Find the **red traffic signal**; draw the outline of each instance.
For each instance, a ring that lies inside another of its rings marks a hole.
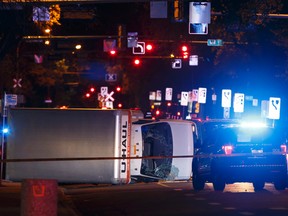
[[[186,45],[182,45],[181,50],[183,52],[187,52],[188,50],[188,46]]]
[[[133,63],[135,63],[133,64],[137,66],[140,65],[141,62],[140,59],[136,58],[137,59],[134,59]]]
[[[119,86],[117,86],[116,89],[117,92],[119,92],[123,89]]]
[[[115,56],[117,54],[116,50],[110,50],[109,52],[110,56]]]
[[[188,46],[186,45],[182,45],[181,47],[182,55],[183,59],[187,59],[189,54],[188,53],[189,49],[188,51]]]
[[[146,44],[146,50],[148,51],[152,51],[153,49],[153,45],[151,43],[147,43],[149,44]]]
[[[90,90],[90,92],[95,92],[95,88],[93,87],[91,87]]]

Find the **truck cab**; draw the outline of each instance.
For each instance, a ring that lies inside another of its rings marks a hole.
[[[192,176],[192,163],[194,148],[194,144],[193,133],[195,133],[195,123],[190,121],[166,119],[160,120],[148,120],[143,119],[132,123],[131,144],[131,150],[130,154],[133,159],[131,159],[131,178],[135,181],[146,181],[169,180],[189,180]]]

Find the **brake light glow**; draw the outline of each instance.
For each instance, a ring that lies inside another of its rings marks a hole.
[[[280,147],[281,149],[282,154],[283,153],[287,153],[287,146],[284,144],[283,143]]]
[[[232,153],[233,147],[232,145],[224,145],[223,144],[222,149],[226,155],[230,155]]]

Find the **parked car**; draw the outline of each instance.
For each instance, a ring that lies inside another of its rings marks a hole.
[[[209,182],[213,183],[214,190],[219,191],[223,191],[226,184],[231,184],[237,182],[249,182],[253,183],[255,191],[263,189],[266,182],[274,183],[276,190],[285,190],[287,182],[287,166],[286,153],[287,147],[285,143],[283,145],[281,133],[275,128],[260,124],[249,123],[244,124],[237,120],[207,120],[203,121],[197,120],[197,141],[195,144],[195,155],[192,166],[193,178],[193,186],[195,190],[200,190],[204,189],[205,183]]]

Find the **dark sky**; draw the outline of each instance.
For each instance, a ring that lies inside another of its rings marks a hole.
[[[179,53],[179,49],[182,43],[190,43],[190,54],[199,55],[199,66],[190,66],[184,61],[181,69],[172,69],[170,59],[164,58],[145,58],[140,68],[133,68],[129,61],[133,56],[131,48],[119,51],[118,56],[122,58],[129,73],[139,73],[138,81],[143,92],[158,90],[163,90],[167,87],[172,87],[175,91],[175,98],[177,93],[200,87],[206,87],[211,94],[211,88],[215,88],[219,95],[222,88],[230,88],[234,91],[242,92],[253,95],[262,99],[266,99],[270,96],[286,97],[286,86],[285,77],[279,78],[285,73],[286,63],[285,49],[275,45],[273,36],[268,32],[273,28],[277,29],[278,24],[282,29],[286,20],[277,20],[260,31],[258,26],[251,28],[241,26],[245,31],[249,28],[248,36],[242,38],[246,42],[253,39],[248,45],[223,45],[227,48],[223,50],[220,63],[215,66],[216,51],[222,48],[209,48],[206,43],[199,44],[194,41],[205,41],[210,38],[224,36],[223,32],[231,35],[235,34],[228,25],[223,17],[219,17],[211,22],[208,35],[189,35],[188,30],[188,1],[184,1],[185,5],[183,22],[173,22],[172,2],[168,1],[168,19],[150,19],[150,3],[90,4],[66,4],[61,6],[62,13],[61,26],[54,26],[52,34],[56,36],[85,36],[99,36],[98,39],[85,40],[85,48],[88,54],[83,55],[81,61],[86,60],[90,70],[95,70],[99,73],[94,76],[85,76],[93,82],[105,73],[103,46],[103,37],[117,35],[117,28],[121,23],[126,27],[126,32],[138,32],[140,41],[153,41],[157,46],[152,56],[168,56],[172,52]],[[0,10],[1,19],[0,23],[2,40],[0,41],[2,58],[8,50],[15,45],[15,35],[39,35],[39,31],[35,31],[35,25],[31,20],[32,5],[26,5],[23,10]],[[55,40],[55,49],[61,43],[84,42],[81,38],[73,40],[63,39]],[[2,39],[14,34],[14,40],[6,41]],[[233,13],[235,24],[241,25],[237,21],[241,19]],[[212,6],[220,10],[219,3],[212,1]],[[231,47],[241,50],[237,53],[230,51]],[[227,41],[235,43],[236,39],[227,37]],[[72,19],[71,15],[78,16],[78,19]],[[226,7],[233,5],[231,1]],[[220,26],[225,27],[219,32]],[[252,46],[256,41],[258,45]],[[148,95],[140,96],[149,98]]]

